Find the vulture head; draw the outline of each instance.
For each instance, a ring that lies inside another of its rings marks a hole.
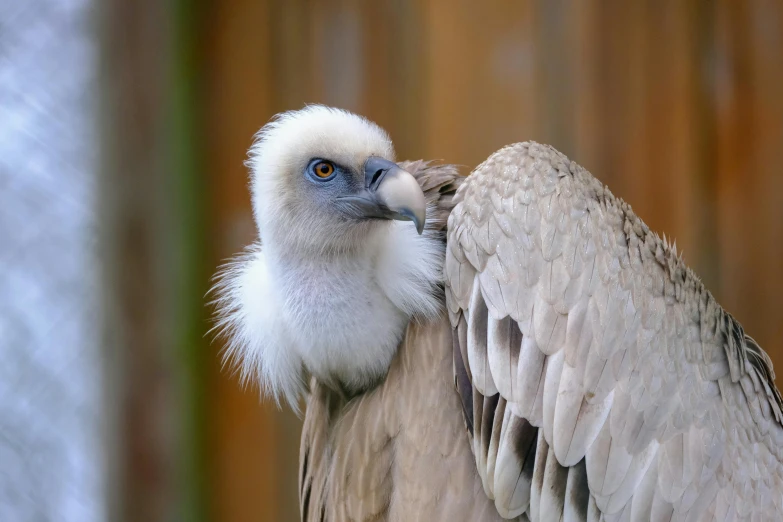
[[[294,256],[315,256],[356,250],[372,235],[388,228],[389,220],[412,220],[420,234],[423,230],[425,219],[425,201],[423,193],[413,176],[394,163],[394,148],[387,133],[372,122],[351,113],[322,106],[311,106],[300,111],[285,113],[262,129],[251,151],[252,190],[255,219],[265,246],[282,249]]]
[[[411,317],[432,317],[440,313],[439,294],[442,279],[443,243],[437,232],[426,228],[426,199],[415,177],[394,162],[394,148],[386,132],[370,121],[346,111],[322,106],[310,106],[279,115],[260,130],[249,154],[253,211],[260,239],[247,253],[225,267],[216,286],[220,328],[230,338],[226,355],[238,364],[244,379],[259,382],[275,399],[284,399],[295,407],[310,375],[337,389],[352,394],[367,388],[384,376]]]

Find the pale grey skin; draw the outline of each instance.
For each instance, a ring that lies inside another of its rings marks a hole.
[[[671,248],[587,172],[550,147],[524,142],[497,151],[463,182],[451,168],[407,165],[429,203],[424,237],[410,227],[406,232],[425,241],[421,251],[442,253],[422,260],[424,265],[442,262],[446,294],[439,295],[437,280],[410,277],[412,265],[392,272],[352,259],[356,251],[341,251],[340,291],[352,291],[352,304],[386,295],[404,322],[373,314],[379,324],[401,324],[397,348],[369,374],[365,365],[332,367],[318,355],[324,344],[317,339],[304,348],[301,336],[280,354],[274,348],[291,340],[276,327],[292,319],[269,312],[287,301],[243,265],[230,283],[231,327],[243,329],[236,349],[261,382],[285,397],[293,379],[308,382],[300,477],[302,518],[306,520],[753,520],[778,520],[783,507],[783,430],[780,399],[768,357],[719,306]],[[398,307],[405,299],[388,297],[395,278],[412,296],[417,281],[448,310],[438,315],[423,306]],[[361,253],[379,264],[407,240],[380,224],[378,240]],[[352,323],[347,344],[333,347],[354,358],[374,348],[365,330],[378,325]],[[287,249],[278,254],[289,264],[333,265],[334,253],[320,257],[311,237],[307,249]],[[246,296],[245,282],[267,299],[259,306]],[[381,284],[351,286],[344,282],[369,275]],[[350,143],[366,143],[361,125],[354,125]],[[259,222],[264,248],[279,248],[263,234],[271,220]],[[308,281],[308,289],[332,281],[322,276]],[[278,362],[295,353],[296,369]],[[296,279],[289,279],[285,291],[297,294]],[[263,330],[251,325],[261,314]],[[397,257],[394,266],[406,264],[408,257]],[[447,228],[447,241],[437,234]]]

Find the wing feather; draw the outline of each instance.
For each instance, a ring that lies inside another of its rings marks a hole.
[[[565,500],[569,468],[562,466],[558,461],[554,454],[553,448],[549,447],[546,463],[544,470],[539,503],[539,520],[542,522],[558,522],[562,519],[565,506]]]
[[[455,367],[473,393],[460,392],[469,415],[476,463],[486,491],[503,517],[515,517],[525,512],[531,520],[777,520],[783,503],[783,406],[768,356],[716,302],[665,239],[661,240],[621,201],[583,169],[552,148],[524,142],[504,148],[478,167],[453,197],[456,205],[449,218],[445,272],[447,304],[457,340]]]
[[[489,317],[487,307],[483,297],[480,285],[474,285],[471,301],[471,311],[468,315],[468,327],[467,344],[468,362],[472,372],[474,386],[485,396],[491,396],[498,393],[490,368],[487,347],[488,342],[487,329]]]
[[[496,505],[500,514],[505,517],[510,518],[518,516],[528,508],[530,500],[530,488],[532,483],[538,430],[521,417],[514,415],[507,407],[505,414],[501,444],[499,445],[494,477]]]

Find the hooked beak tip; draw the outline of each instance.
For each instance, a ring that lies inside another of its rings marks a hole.
[[[405,208],[397,211],[398,214],[406,218],[414,223],[416,230],[419,235],[422,235],[425,226],[426,218],[425,213],[418,214],[407,208]]]

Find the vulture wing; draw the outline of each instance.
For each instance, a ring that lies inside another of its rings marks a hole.
[[[554,149],[534,143],[521,143],[501,149],[475,170],[455,195],[456,205],[449,218],[445,271],[447,304],[454,333],[454,370],[477,467],[485,490],[503,517],[511,518],[526,512],[531,521],[612,520],[779,520],[783,511],[783,429],[780,398],[769,358],[718,303],[672,249],[594,177]]]

